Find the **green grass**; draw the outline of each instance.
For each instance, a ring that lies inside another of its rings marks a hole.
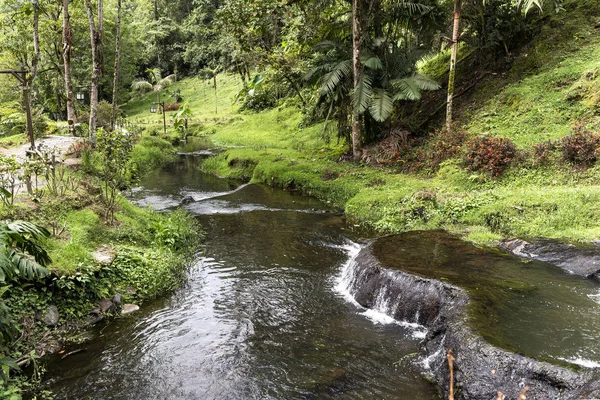
[[[496,180],[464,170],[459,160],[448,160],[434,175],[402,174],[392,170],[337,161],[346,146],[321,137],[321,124],[303,127],[301,112],[294,107],[282,106],[259,113],[241,113],[232,101],[241,84],[232,78],[220,86],[219,98],[224,101],[218,119],[201,80],[187,79],[178,83],[203,128],[217,145],[230,148],[225,152],[206,161],[202,169],[216,174],[291,189],[299,189],[345,211],[350,223],[363,225],[381,232],[398,232],[414,229],[449,229],[476,243],[493,244],[503,237],[547,237],[570,241],[590,241],[600,237],[600,189],[597,184],[600,174],[598,167],[583,172],[565,165],[533,166],[525,162],[506,171],[501,179]],[[484,79],[471,95],[461,98],[461,123],[472,133],[508,137],[522,149],[551,138],[555,139],[569,134],[573,123],[578,120],[591,124],[599,122],[600,78],[600,37],[595,27],[600,21],[600,7],[596,1],[566,1],[567,12],[549,15],[536,40],[520,51],[509,72]],[[443,75],[447,54],[441,54],[421,66],[421,70],[437,77]],[[152,118],[148,112],[150,99],[139,99],[128,103],[129,113],[142,120]]]
[[[236,77],[229,75],[219,75],[217,89],[218,109],[215,105],[215,92],[211,81],[199,78],[190,78],[177,82],[161,91],[135,95],[128,103],[122,106],[123,111],[130,121],[158,132],[163,132],[163,115],[158,113],[152,114],[150,111],[152,104],[157,102],[159,96],[166,103],[175,103],[172,93],[178,89],[183,99],[180,104],[188,103],[193,115],[189,121],[191,133],[205,133],[214,126],[226,123],[237,116],[237,109],[239,105],[234,104],[236,95],[242,89],[242,84]],[[166,117],[167,131],[171,133],[175,131],[173,127],[173,118],[177,111],[166,111]]]
[[[0,146],[8,148],[13,147],[17,147],[21,145],[25,144],[28,142],[27,138],[24,134],[19,134],[2,137],[0,137]]]
[[[476,134],[486,134],[511,138],[521,149],[549,139],[555,139],[569,134],[574,121],[582,120],[591,124],[600,122],[600,34],[595,26],[600,22],[600,6],[592,1],[568,1],[566,5],[567,11],[549,16],[536,39],[522,50],[505,76],[499,75],[486,79],[466,105],[462,120],[468,130]]]

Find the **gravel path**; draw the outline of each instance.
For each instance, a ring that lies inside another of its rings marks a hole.
[[[36,140],[36,147],[41,144],[45,147],[50,148],[54,147],[58,149],[60,155],[59,158],[61,159],[65,158],[67,152],[73,143],[81,139],[81,138],[65,136],[47,136],[47,137]],[[7,156],[15,155],[17,159],[24,160],[26,157],[26,151],[30,149],[29,143],[17,147],[11,148],[0,148],[0,155]]]

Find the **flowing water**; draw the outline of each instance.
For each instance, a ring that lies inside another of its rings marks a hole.
[[[49,364],[48,384],[63,399],[406,399],[414,400],[438,398],[436,390],[419,375],[424,362],[417,360],[418,341],[426,332],[415,320],[396,323],[384,314],[360,309],[353,302],[340,279],[343,270],[351,276],[352,258],[359,251],[358,237],[346,228],[342,217],[316,200],[259,185],[246,185],[200,173],[197,166],[209,151],[206,147],[186,149],[179,162],[149,177],[129,195],[135,201],[162,211],[182,207],[197,217],[207,233],[200,254],[191,267],[187,284],[168,298],[143,306],[141,312],[96,329],[94,338],[84,345],[86,351]],[[600,362],[596,333],[600,331],[600,306],[595,301],[600,293],[596,283],[569,275],[556,268],[539,262],[524,262],[514,257],[475,248],[442,232],[411,233],[378,241],[375,249],[385,266],[449,281],[466,288],[477,303],[472,307],[475,327],[491,342],[522,353],[557,362],[561,360],[590,365]],[[381,298],[379,310],[391,299]],[[186,197],[190,204],[179,205]]]
[[[182,207],[195,214],[207,233],[201,254],[191,268],[187,284],[167,299],[144,305],[139,313],[97,329],[95,338],[84,346],[86,351],[52,363],[48,375],[51,387],[61,399],[319,399],[324,398],[367,399],[436,399],[435,389],[422,378],[414,362],[418,344],[414,329],[394,324],[375,324],[360,314],[360,310],[335,291],[336,277],[358,248],[350,240],[352,233],[345,231],[342,217],[315,200],[258,185],[244,185],[200,173],[197,166],[203,154],[182,157],[181,161],[148,178],[130,196],[139,203],[161,210],[176,208],[184,197],[191,196],[195,201]]]

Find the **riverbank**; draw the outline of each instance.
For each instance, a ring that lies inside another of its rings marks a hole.
[[[540,34],[513,54],[503,70],[473,71],[468,57],[458,66],[457,91],[466,90],[456,101],[457,135],[435,131],[443,125],[440,114],[430,115],[445,99],[445,90],[424,94],[423,102],[407,103],[398,108],[397,120],[384,127],[384,135],[393,133],[395,127],[407,127],[408,146],[400,140],[383,141],[383,145],[369,147],[362,164],[340,161],[348,145],[336,139],[336,123],[311,122],[292,99],[281,101],[277,107],[255,113],[241,110],[236,97],[243,85],[232,76],[220,76],[217,99],[200,77],[188,78],[174,84],[170,90],[179,91],[192,110],[190,129],[194,134],[207,135],[216,145],[230,149],[203,164],[204,170],[218,175],[265,183],[310,194],[345,211],[350,222],[384,233],[395,233],[418,229],[446,229],[476,243],[497,246],[502,238],[551,238],[567,242],[589,243],[600,238],[599,216],[600,176],[594,144],[599,134],[598,92],[600,41],[597,33],[600,9],[596,1],[565,2],[565,11],[550,14],[539,22]],[[145,124],[149,131],[159,129],[162,117],[148,112],[156,92],[133,98],[124,108],[131,120]],[[421,70],[445,84],[448,54],[442,53],[424,63]],[[509,159],[505,168],[486,172],[486,167],[494,167],[494,158]],[[580,152],[586,140],[592,149],[586,156]],[[477,165],[477,155],[487,156],[488,164]],[[487,144],[498,145],[484,155]],[[218,114],[212,105],[218,100]],[[168,90],[162,90],[161,96],[168,96]],[[399,153],[390,152],[386,145]]]
[[[37,393],[43,366],[38,360],[46,355],[62,351],[65,344],[83,340],[82,332],[93,325],[135,311],[141,304],[166,294],[178,287],[185,275],[187,265],[197,250],[202,233],[196,220],[183,211],[161,213],[135,206],[119,193],[114,219],[108,218],[98,179],[86,169],[93,168],[94,156],[82,154],[84,159],[76,169],[58,165],[51,193],[47,187],[37,187],[34,200],[26,195],[20,195],[12,206],[4,206],[1,210],[3,219],[31,221],[48,229],[52,235],[41,243],[52,259],[47,276],[36,280],[18,279],[4,281],[2,291],[3,327],[9,326],[3,339],[0,359],[9,366],[12,359],[29,372],[21,376],[12,370],[4,375],[8,383],[0,392],[2,398],[31,390]],[[176,157],[176,150],[169,143],[157,138],[144,138],[133,149],[129,167],[130,173],[140,176],[162,166]]]

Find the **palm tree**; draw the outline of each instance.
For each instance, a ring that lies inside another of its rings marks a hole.
[[[45,267],[51,263],[51,259],[45,249],[41,246],[40,241],[50,236],[50,232],[44,228],[33,223],[22,221],[16,221],[12,222],[4,222],[0,223],[0,282],[4,282],[6,279],[23,278],[30,279],[39,278],[47,276],[49,272]]]
[[[424,54],[420,51],[408,51],[400,48],[396,45],[386,47],[386,57],[381,57],[375,53],[381,53],[380,48],[383,44],[378,42],[373,43],[363,53],[361,64],[362,74],[357,84],[352,81],[353,63],[347,50],[343,43],[335,42],[323,42],[317,48],[322,54],[315,59],[315,67],[305,75],[305,79],[315,82],[319,87],[319,104],[329,104],[329,109],[325,122],[325,128],[335,108],[342,108],[345,102],[351,101],[354,113],[360,117],[368,116],[378,123],[383,123],[390,117],[393,111],[394,102],[405,100],[420,100],[422,91],[439,89],[439,84],[425,76],[417,73],[416,63]],[[343,124],[337,128],[344,128]]]
[[[150,79],[146,80],[142,79],[137,81],[134,81],[131,86],[132,90],[137,92],[144,93],[155,91],[159,91],[170,85],[178,79],[174,73],[163,78],[161,71],[159,68],[145,70],[148,74]]]

